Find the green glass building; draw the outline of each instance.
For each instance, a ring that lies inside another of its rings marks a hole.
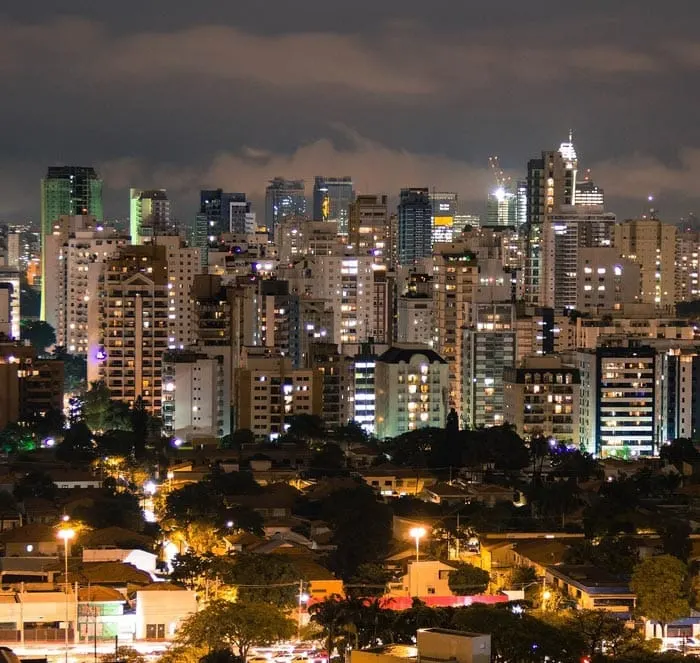
[[[45,237],[52,233],[52,226],[55,220],[64,215],[87,215],[94,216],[98,221],[103,221],[102,187],[103,183],[93,167],[69,166],[48,167],[47,176],[41,180],[41,233],[42,255],[42,288],[41,319],[45,320],[45,290],[43,278],[45,271]]]

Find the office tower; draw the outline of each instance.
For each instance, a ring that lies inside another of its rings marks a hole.
[[[391,253],[392,245],[386,195],[359,195],[349,208],[348,242],[358,255],[371,255],[375,257],[377,263],[391,264]]]
[[[22,252],[22,237],[20,232],[14,232],[8,229],[7,240],[7,256],[6,263],[7,267],[20,268],[21,263],[20,260]]]
[[[330,221],[338,223],[338,234],[343,235],[348,235],[349,206],[355,201],[355,193],[351,176],[335,177],[316,176],[314,181],[313,194],[313,221]]]
[[[230,434],[230,403],[224,399],[224,375],[223,356],[213,357],[188,349],[167,352],[163,357],[163,394],[162,415],[164,431],[167,435],[186,440],[196,437],[214,437],[218,438]]]
[[[388,272],[385,265],[375,265],[372,272],[373,282],[373,312],[370,318],[370,326],[368,337],[377,343],[390,343],[394,340],[395,330],[395,304],[396,282],[395,276],[392,272]]]
[[[432,347],[434,332],[434,301],[431,293],[415,293],[409,291],[397,299],[397,330],[396,339],[398,343],[405,343],[420,344]]]
[[[206,216],[207,226],[207,235],[210,242],[215,242],[223,233],[240,233],[255,232],[253,217],[251,217],[251,202],[247,201],[245,193],[231,193],[225,192],[221,189],[200,191],[200,207],[199,214]]]
[[[473,293],[478,283],[478,269],[476,256],[467,249],[464,242],[456,242],[449,244],[435,244],[433,281],[435,307],[434,332],[434,349],[448,363],[449,391],[449,407],[460,408],[462,401],[462,343],[463,339],[462,327],[469,325],[469,305],[472,301]]]
[[[528,191],[527,180],[518,180],[516,184],[516,227],[518,230],[526,228],[527,224],[527,219]]]
[[[21,320],[20,301],[20,272],[17,268],[0,266],[0,324],[3,332],[9,339],[20,340],[20,324]]]
[[[558,287],[568,292],[571,282],[575,287],[575,299],[573,308],[583,314],[595,314],[605,311],[622,310],[626,304],[638,302],[640,297],[641,274],[639,265],[621,256],[616,248],[600,248],[583,248],[579,250],[575,278],[569,279]]]
[[[463,330],[464,337],[462,347],[463,354],[462,365],[463,403],[461,407],[462,417],[468,428],[503,425],[504,421],[504,396],[503,377],[505,369],[514,365],[516,356],[515,308],[509,300],[500,302],[476,303],[472,306],[471,325]]]
[[[587,207],[591,206],[598,207],[604,207],[604,190],[596,185],[593,181],[587,179],[577,183],[576,190],[575,204],[578,206],[583,206]]]
[[[583,449],[591,451],[579,437],[580,419],[579,413],[581,377],[578,368],[565,365],[557,355],[546,357],[527,357],[516,367],[504,368],[504,414],[505,422],[513,425],[517,433],[528,442],[534,437],[540,436],[578,447],[580,442]]]
[[[700,299],[700,231],[684,230],[679,230],[677,234],[676,249],[676,298],[677,302]]]
[[[540,238],[539,282],[540,290],[538,300],[543,306],[552,307],[557,311],[575,308],[576,300],[579,254],[582,249],[610,247],[613,243],[615,223],[616,219],[614,214],[603,212],[601,208],[561,206],[559,211],[548,215],[541,227]]]
[[[376,411],[376,429],[378,438],[394,437],[419,428],[430,427],[443,428],[448,410],[447,395],[449,387],[447,362],[429,347],[417,345],[394,345],[376,359],[375,373]]]
[[[458,210],[458,197],[457,193],[439,192],[432,191],[429,196],[432,208],[432,243],[445,242],[451,242],[455,234],[455,216]]]
[[[250,430],[258,437],[273,440],[284,434],[294,416],[301,415],[322,415],[323,376],[318,369],[294,369],[289,358],[272,353],[264,348],[245,348],[242,366],[235,371],[236,393],[235,409],[237,414],[237,427]]]
[[[353,402],[354,364],[353,360],[339,353],[335,343],[310,343],[306,367],[316,369],[321,374],[323,382],[322,417],[327,426],[331,428],[338,428],[344,425],[353,418]]]
[[[123,247],[116,256],[106,259],[100,291],[100,304],[102,339],[102,348],[97,357],[88,356],[88,365],[98,361],[100,378],[104,380],[114,399],[133,404],[137,399],[142,398],[146,409],[155,416],[160,416],[162,392],[162,358],[168,347],[169,309],[168,268],[166,247],[154,245]]]
[[[496,188],[493,192],[489,193],[487,199],[487,213],[485,225],[489,227],[505,226],[516,227],[518,220],[518,190],[511,184],[506,184]]]
[[[668,443],[679,438],[695,440],[700,436],[700,347],[692,348],[674,348],[659,354],[662,378],[660,383],[661,393],[661,429],[659,439],[661,444]]]
[[[658,308],[672,309],[676,302],[676,278],[677,274],[675,265],[677,229],[674,225],[663,223],[655,218],[644,218],[625,221],[615,226],[614,245],[621,255],[638,264],[641,270],[641,302],[653,304]]]
[[[130,232],[132,244],[137,245],[150,241],[158,235],[171,234],[170,202],[164,189],[146,190],[131,188],[130,193]]]
[[[47,299],[46,320],[55,328],[57,345],[65,347],[69,353],[86,357],[90,354],[94,357],[101,348],[98,320],[99,316],[99,283],[105,261],[115,256],[129,241],[128,236],[119,235],[115,229],[102,226],[93,216],[61,216],[53,224],[53,233],[46,238],[47,254],[45,275]]]
[[[542,231],[546,220],[553,214],[558,212],[563,205],[575,205],[577,162],[576,152],[571,140],[561,145],[558,151],[544,151],[539,159],[533,159],[528,162],[527,185],[527,256],[525,274],[525,298],[528,303],[541,304],[542,287],[541,282],[542,276]]]
[[[60,166],[58,167],[49,167],[46,176],[41,182],[41,257],[42,275],[45,262],[45,237],[52,233],[52,223],[61,216],[86,215],[94,216],[100,222],[103,218],[102,189],[102,182],[93,167]],[[45,280],[42,280],[42,290],[41,319],[45,321],[46,295],[44,291]]]
[[[408,188],[401,190],[398,208],[398,263],[403,266],[414,264],[431,255],[432,251],[432,206],[428,188]]]
[[[287,180],[281,177],[277,177],[270,181],[266,189],[265,214],[265,222],[269,236],[274,237],[276,225],[285,219],[297,216],[306,217],[306,204],[304,180]]]
[[[626,347],[600,347],[595,350],[583,350],[576,353],[581,380],[580,425],[580,442],[582,448],[602,458],[609,457],[629,458],[654,455],[656,448],[657,396],[655,392],[657,350],[648,346],[636,346],[631,344]]]

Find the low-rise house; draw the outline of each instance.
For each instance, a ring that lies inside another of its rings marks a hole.
[[[516,495],[516,491],[512,488],[491,484],[468,484],[467,490],[470,502],[477,502],[487,506],[492,507],[501,502],[513,502],[519,499],[519,495]]]
[[[84,548],[82,552],[82,559],[84,563],[118,562],[131,565],[138,569],[147,573],[152,576],[156,573],[157,557],[155,554],[138,549],[125,549],[105,547],[99,548]]]
[[[455,565],[437,560],[430,560],[418,561],[414,559],[407,562],[405,571],[398,581],[388,583],[387,590],[387,596],[394,596],[423,597],[430,596],[449,596],[453,594],[449,587],[449,575],[456,569]]]
[[[462,486],[445,482],[439,482],[424,489],[420,496],[425,501],[437,504],[452,505],[469,502],[471,498],[470,492]]]
[[[80,587],[78,591],[78,636],[81,641],[112,641],[116,638],[122,639],[127,635],[133,636],[133,631],[129,630],[128,622],[124,619],[126,599],[120,592],[112,588],[95,585]]]
[[[43,524],[29,524],[9,530],[0,533],[0,554],[7,556],[56,556],[63,551],[64,543],[56,537],[56,528]]]
[[[154,583],[143,587],[136,591],[135,636],[136,640],[172,640],[182,622],[189,616],[198,610],[195,592],[167,583]]]
[[[437,479],[433,474],[427,473],[423,470],[397,467],[387,464],[364,469],[358,473],[364,481],[382,495],[387,496],[399,496],[412,495],[417,496],[424,491],[426,487],[431,486],[437,483]]]
[[[71,489],[102,488],[102,479],[89,471],[70,469],[53,469],[48,472],[51,478],[59,489]]]
[[[632,615],[636,602],[636,597],[629,586],[629,579],[616,576],[603,569],[590,565],[562,565],[546,568],[546,583],[555,588],[565,596],[574,601],[580,609],[600,609],[624,615]]]

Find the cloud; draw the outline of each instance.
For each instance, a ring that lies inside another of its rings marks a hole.
[[[597,77],[655,73],[664,69],[667,53],[596,42],[594,38],[585,43],[569,43],[550,38],[548,47],[528,45],[527,39],[515,42],[506,35],[474,34],[465,40],[462,35],[429,36],[423,27],[411,22],[386,24],[370,35],[346,34],[330,31],[260,35],[227,25],[198,25],[165,32],[145,29],[127,34],[111,35],[101,23],[77,18],[65,18],[34,25],[8,22],[0,24],[0,74],[23,74],[46,69],[99,84],[117,80],[145,81],[172,78],[203,77],[232,83],[241,79],[279,88],[344,88],[371,95],[416,97],[431,101],[439,91],[444,94],[493,86],[495,82],[548,82],[565,80],[576,74]]]
[[[153,168],[147,162],[131,159],[121,159],[101,164],[100,170],[109,188],[126,188],[132,182],[157,182],[175,195],[191,194],[201,188],[212,186],[245,191],[252,197],[262,198],[267,181],[278,175],[306,179],[308,194],[315,174],[353,175],[357,192],[397,194],[400,188],[408,186],[434,186],[445,190],[458,192],[465,201],[482,201],[488,188],[492,186],[492,175],[489,169],[439,155],[420,154],[404,150],[398,150],[347,131],[352,140],[349,149],[340,149],[327,139],[321,139],[301,146],[290,154],[274,154],[247,147],[236,153],[221,152],[208,164],[199,169],[166,166]]]
[[[681,149],[675,166],[668,164],[655,157],[638,153],[616,159],[603,161],[593,166],[592,171],[596,182],[604,183],[606,194],[619,198],[643,201],[649,194],[698,198],[698,182],[700,182],[700,148],[689,148]]]

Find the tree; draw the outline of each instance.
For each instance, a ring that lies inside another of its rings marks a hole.
[[[22,501],[29,497],[40,498],[53,501],[57,498],[58,488],[52,479],[47,473],[39,471],[33,471],[28,473],[17,482],[14,489],[14,495],[17,500]]]
[[[463,563],[458,565],[456,569],[449,574],[448,581],[448,586],[453,593],[459,595],[471,595],[483,593],[488,586],[490,579],[489,572],[467,563]]]
[[[177,638],[181,644],[207,647],[209,651],[234,647],[238,650],[241,658],[245,660],[251,647],[269,645],[275,642],[289,638],[293,633],[295,628],[293,622],[286,618],[283,612],[274,606],[264,603],[231,602],[222,600],[215,600],[202,610],[193,614],[181,625]]]
[[[113,428],[112,423],[112,419],[113,407],[111,397],[111,393],[104,381],[91,382],[89,389],[82,398],[82,410],[81,415],[87,426],[93,431],[103,431]]]
[[[239,553],[230,561],[225,562],[224,567],[217,567],[224,582],[231,585],[238,586],[238,595],[241,601],[268,603],[280,608],[287,608],[296,604],[298,599],[300,574],[294,566],[285,556],[272,554],[264,555],[253,553]],[[248,587],[244,585],[256,585],[256,587]]]
[[[582,639],[586,656],[593,657],[603,653],[603,646],[607,652],[616,652],[635,641],[635,632],[625,626],[624,621],[614,614],[604,610],[578,610],[573,612],[568,625],[577,636]]]
[[[147,410],[144,399],[139,395],[132,407],[130,413],[130,420],[134,438],[134,451],[136,459],[140,459],[144,457],[146,445],[151,428],[151,417]]]
[[[229,649],[217,649],[203,656],[199,661],[199,663],[245,663],[244,659],[236,655]]]
[[[662,555],[654,557],[646,558],[635,567],[630,585],[631,589],[637,596],[637,612],[646,618],[660,623],[663,637],[665,633],[665,626],[674,620],[688,615],[690,610],[689,599],[689,582],[687,566],[679,559],[670,555]]]
[[[351,578],[361,564],[381,561],[388,550],[391,537],[392,513],[386,504],[378,502],[375,493],[369,486],[359,484],[355,487],[339,489],[331,493],[322,503],[320,517],[329,523],[333,533],[331,542],[337,547],[329,556],[330,567],[343,579]]]
[[[87,361],[85,357],[78,355],[69,354],[64,346],[54,347],[53,358],[63,362],[64,368],[64,390],[68,393],[85,390],[87,377]]]
[[[692,546],[690,538],[691,530],[690,524],[687,520],[683,520],[671,518],[660,518],[656,528],[661,538],[664,553],[675,556],[683,562],[687,562],[690,555]]]
[[[239,429],[221,438],[220,443],[220,447],[224,449],[240,449],[245,444],[254,444],[255,440],[255,435],[250,429]]]
[[[322,628],[325,642],[325,647],[328,654],[329,661],[333,655],[333,651],[336,647],[336,643],[341,633],[343,633],[351,622],[351,614],[350,605],[347,600],[343,600],[339,596],[335,595],[313,604],[309,608],[309,612],[311,616],[311,620]]]
[[[120,663],[146,663],[146,658],[135,649],[133,647],[125,646],[120,646],[115,653],[106,654],[101,656],[100,660],[104,663],[112,663],[116,661]]]
[[[332,431],[332,438],[338,443],[347,447],[347,445],[354,444],[363,445],[369,443],[369,435],[361,425],[354,420],[352,420]]]
[[[516,566],[511,573],[510,586],[515,589],[523,589],[526,585],[537,582],[537,576],[534,568],[527,566]]]
[[[326,427],[322,418],[317,415],[305,414],[298,414],[291,417],[289,422],[289,426],[285,436],[291,440],[297,440],[309,442],[323,439],[326,435]]]
[[[87,425],[83,422],[77,422],[72,425],[65,434],[62,442],[56,449],[56,457],[60,460],[78,464],[85,464],[90,462],[96,458],[96,446],[91,432]]]
[[[195,589],[200,583],[202,578],[209,574],[212,568],[213,560],[211,555],[205,555],[201,556],[189,551],[184,553],[179,553],[175,555],[172,561],[172,566],[171,579],[175,582],[181,583],[190,589]]]
[[[138,530],[143,522],[142,511],[138,497],[130,492],[114,492],[94,499],[93,503],[88,505],[80,505],[75,508],[73,515],[76,519],[82,521],[92,529],[101,529],[109,527],[120,527],[131,530]]]
[[[38,320],[34,321],[26,320],[21,320],[21,326],[20,333],[22,341],[28,341],[38,354],[43,354],[47,349],[55,344],[56,340],[56,336],[54,328],[46,322]]]
[[[627,536],[614,536],[606,535],[594,542],[589,540],[575,542],[564,552],[564,563],[569,564],[588,564],[605,569],[614,574],[624,576],[630,576],[639,560],[638,547],[633,539]]]
[[[315,478],[338,476],[346,473],[346,458],[344,453],[340,446],[334,443],[325,443],[321,448],[314,452],[310,460],[310,473]]]
[[[0,449],[6,453],[16,453],[24,451],[30,451],[36,449],[36,442],[30,431],[15,423],[9,423],[0,433]]]
[[[344,584],[348,595],[365,597],[374,596],[381,596],[385,593],[386,585],[392,578],[392,574],[386,569],[384,565],[376,563],[364,563],[359,565],[349,583]]]

